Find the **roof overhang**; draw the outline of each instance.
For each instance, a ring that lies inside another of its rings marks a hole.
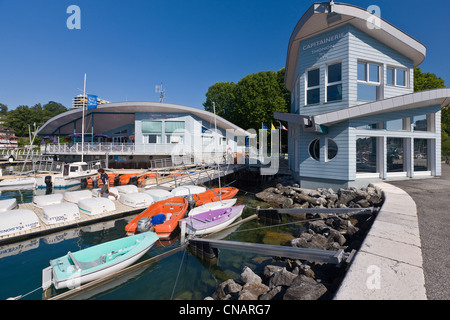
[[[326,128],[333,125],[344,121],[361,117],[374,115],[397,111],[402,111],[429,106],[438,105],[444,107],[450,104],[450,88],[441,88],[432,90],[422,91],[377,101],[363,104],[347,108],[312,116],[307,116],[288,113],[273,113],[276,119],[298,124],[302,127],[303,131],[310,131],[326,133]]]
[[[288,48],[286,64],[285,83],[287,90],[291,91],[299,49],[300,41],[328,30],[330,30],[348,23],[361,30],[367,34],[407,57],[413,61],[414,66],[418,65],[424,60],[426,52],[426,47],[415,39],[400,30],[381,18],[375,16],[366,10],[352,5],[339,3],[314,3],[304,14],[297,24],[290,38]],[[375,24],[370,22],[375,20]]]
[[[145,112],[150,113],[188,113],[194,115],[203,120],[214,123],[214,114],[210,112],[196,108],[173,104],[154,102],[120,102],[118,103],[111,103],[99,105],[97,108],[85,110],[85,121],[86,131],[91,133],[92,115],[94,113],[94,134],[98,134],[104,132],[114,129],[126,124],[134,123],[135,119],[135,113]],[[38,135],[68,135],[74,133],[74,125],[77,129],[77,132],[81,132],[82,120],[82,108],[67,111],[52,118],[45,123],[38,131]],[[236,135],[249,136],[250,133],[219,116],[216,116],[217,126],[222,129],[226,129],[235,130]]]

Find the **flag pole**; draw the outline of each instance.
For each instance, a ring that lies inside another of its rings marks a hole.
[[[81,162],[85,161],[84,160],[84,125],[85,110],[85,106],[84,101],[85,103],[85,100],[87,105],[86,88],[86,72],[84,75],[84,89],[83,93],[82,116],[82,139]]]

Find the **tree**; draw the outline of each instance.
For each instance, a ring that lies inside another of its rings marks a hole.
[[[232,82],[219,82],[211,86],[206,94],[206,101],[203,105],[207,111],[213,112],[212,102],[215,101],[216,110],[216,114],[245,129],[252,128],[256,130],[260,129],[262,122],[269,126],[272,123],[277,123],[273,116],[273,112],[287,112],[290,107],[290,93],[285,89],[284,80],[285,69],[283,68],[277,72],[273,71],[264,71],[254,74],[247,75],[236,84]]]
[[[8,109],[7,105],[0,103],[0,115],[6,115],[8,111]]]
[[[430,72],[424,73],[422,72],[420,67],[414,67],[414,92],[422,91],[427,90],[439,88],[444,88],[445,86],[444,81],[442,78],[438,77],[433,73],[428,73]]]

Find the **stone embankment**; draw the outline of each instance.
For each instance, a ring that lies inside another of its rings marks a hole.
[[[276,259],[269,256],[258,269],[263,270],[257,274],[249,267],[244,267],[239,279],[229,279],[219,285],[216,291],[212,296],[204,299],[211,300],[305,300],[331,299],[338,288],[345,274],[345,263],[339,267],[328,264],[288,259]],[[303,215],[304,223],[304,231],[292,236],[284,245],[306,248],[326,250],[337,250],[342,249],[347,252],[358,249],[371,226],[376,214],[309,214]],[[340,189],[336,192],[331,189],[320,189],[316,190],[301,188],[297,185],[286,186],[277,183],[276,187],[270,187],[257,194],[255,198],[283,208],[354,208],[381,207],[383,200],[381,190],[371,185],[361,189],[356,188]]]

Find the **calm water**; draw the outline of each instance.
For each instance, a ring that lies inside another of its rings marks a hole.
[[[213,294],[218,284],[230,278],[238,279],[242,269],[246,265],[257,271],[264,267],[260,263],[265,257],[234,251],[221,250],[218,259],[206,260],[198,257],[188,248],[147,266],[136,272],[78,298],[103,300],[118,299],[153,299],[171,299],[197,300]],[[0,299],[24,295],[41,286],[43,269],[49,265],[49,260],[65,255],[69,251],[75,251],[104,242],[125,237],[124,227],[134,216],[69,230],[17,243],[0,246]],[[225,232],[216,238],[259,243],[269,243],[284,236],[298,233],[301,227],[297,224],[284,226],[272,226],[253,220]],[[180,245],[179,234],[170,240],[159,241],[142,257],[141,261],[175,248]],[[239,192],[237,204],[245,204],[246,208],[243,213],[243,218],[256,214],[256,205],[267,206],[263,203],[254,200],[254,194]],[[8,191],[1,190],[0,200],[15,197],[19,203],[31,202],[34,190]],[[26,300],[36,300],[45,299],[41,288],[21,299]],[[64,292],[64,290],[57,291],[52,287],[50,294],[52,296]],[[39,194],[45,194],[45,190],[38,190]]]

